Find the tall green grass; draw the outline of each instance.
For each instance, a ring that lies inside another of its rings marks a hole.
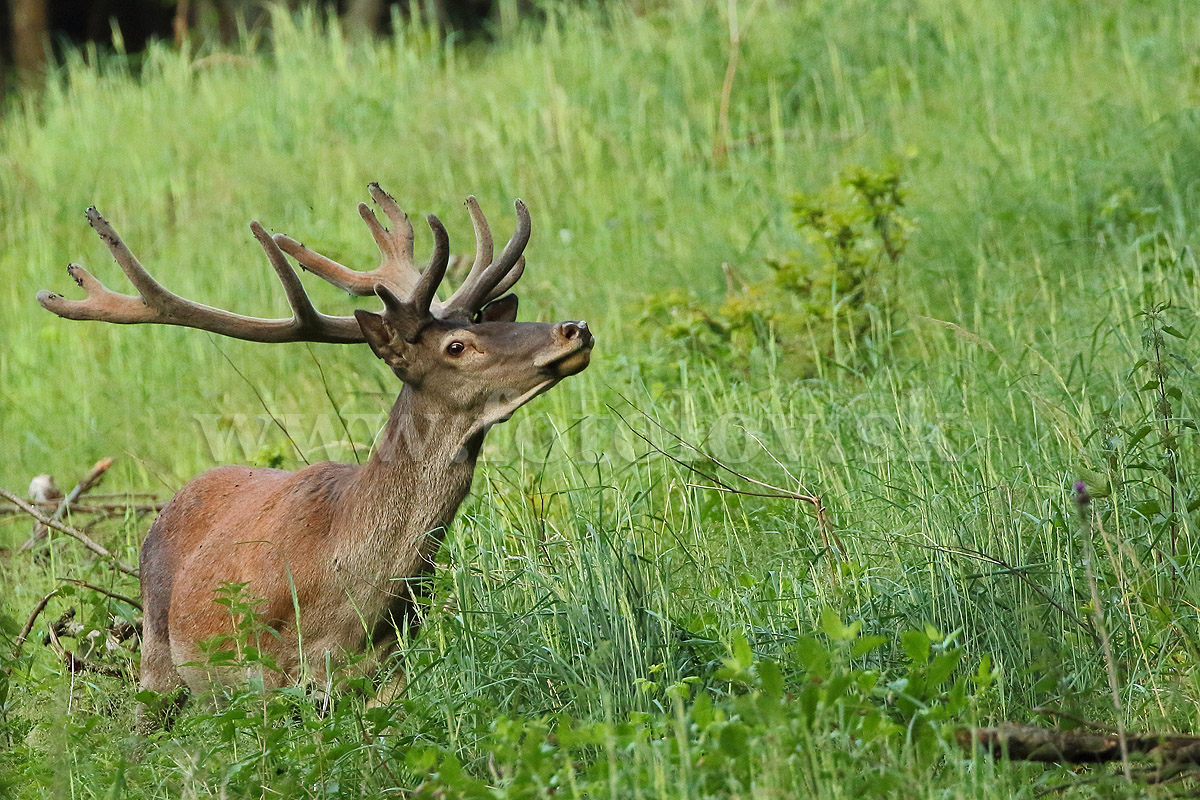
[[[873,665],[887,673],[903,662],[898,635],[928,625],[955,637],[969,666],[988,656],[1000,678],[969,716],[1029,719],[1035,706],[1060,706],[1098,720],[1114,717],[1104,662],[1086,627],[1093,611],[1070,490],[1082,474],[1120,477],[1096,503],[1104,613],[1116,646],[1125,724],[1133,729],[1197,728],[1198,589],[1192,568],[1194,432],[1183,428],[1176,569],[1147,548],[1164,523],[1145,504],[1163,482],[1137,465],[1157,417],[1145,384],[1144,309],[1171,300],[1170,324],[1188,336],[1199,305],[1192,254],[1200,173],[1200,21],[1185,3],[882,2],[764,3],[743,10],[740,61],[731,97],[729,157],[714,158],[719,96],[730,49],[725,5],[682,1],[644,10],[551,8],[544,22],[508,28],[494,45],[460,44],[402,27],[390,42],[356,43],[313,15],[281,16],[233,53],[181,53],[157,46],[141,60],[72,58],[41,93],[14,104],[0,126],[0,485],[20,489],[34,473],[51,472],[64,484],[106,454],[119,458],[108,486],[168,494],[201,471],[229,458],[352,458],[349,447],[308,435],[335,396],[364,445],[398,387],[366,348],[248,345],[186,330],[62,322],[33,303],[37,288],[70,289],[63,266],[79,260],[115,289],[124,281],[81,214],[94,202],[158,278],[179,294],[249,314],[284,314],[281,293],[245,225],[251,217],[355,266],[375,263],[374,248],[352,208],[377,179],[412,213],[438,213],[460,248],[471,236],[460,198],[474,192],[498,230],[510,225],[512,197],[528,202],[536,226],[520,291],[524,318],[586,318],[599,338],[593,365],[492,433],[474,491],[445,546],[427,628],[407,649],[413,675],[399,740],[339,755],[363,760],[365,794],[389,784],[372,751],[399,766],[410,743],[433,746],[487,773],[490,720],[564,714],[575,720],[620,720],[635,710],[670,722],[675,711],[645,684],[713,674],[740,634],[761,658],[785,659],[797,639],[819,629],[822,608],[889,638]],[[645,294],[685,285],[716,305],[725,290],[722,261],[757,279],[766,256],[797,246],[788,197],[829,183],[845,166],[903,162],[908,211],[919,227],[890,289],[894,322],[873,332],[866,366],[824,363],[817,379],[790,380],[779,350],[718,364],[666,347],[634,309]],[[237,754],[201,720],[116,781],[133,689],[110,679],[72,679],[41,653],[17,670],[9,714],[34,726],[13,750],[28,797],[41,782],[65,796],[217,796]],[[908,776],[903,796],[1012,796],[1070,776],[1017,769],[1004,773],[949,752],[940,768],[913,766],[902,747],[847,765],[833,736],[811,740],[804,765],[764,771],[754,797],[785,791],[798,771],[814,797],[862,793],[845,773],[890,764]],[[822,493],[846,556],[828,547],[805,505],[695,489],[698,479],[630,432],[630,425],[682,459],[692,458],[641,413],[767,481]],[[63,545],[48,567],[12,553],[0,566],[8,592],[0,607],[20,620],[59,575],[106,575]],[[270,424],[248,453],[213,447],[211,432],[265,413],[257,397],[298,432],[302,455]],[[638,749],[660,776],[611,787],[615,797],[713,794]],[[1188,418],[1198,384],[1187,361],[1192,341],[1173,339],[1168,381],[1181,391],[1171,413]],[[148,522],[136,520],[104,534],[132,554]],[[347,313],[353,302],[314,283],[310,293],[325,311]],[[19,544],[25,522],[0,526],[0,542]]]

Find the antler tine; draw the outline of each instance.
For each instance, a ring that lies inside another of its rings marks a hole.
[[[114,292],[80,266],[71,264],[68,273],[85,292],[84,300],[71,300],[44,290],[37,294],[38,303],[53,313],[69,319],[103,321],[121,324],[156,323],[195,328],[243,340],[262,342],[311,341],[337,343],[358,343],[366,340],[354,317],[333,317],[322,315],[313,308],[296,275],[271,238],[258,223],[251,223],[255,235],[262,244],[284,288],[294,316],[286,319],[266,319],[244,316],[184,299],[163,288],[139,263],[110,225],[94,208],[89,208],[88,218],[136,289],[138,295],[125,295]]]
[[[531,234],[531,222],[528,210],[523,202],[518,199],[515,204],[518,219],[517,228],[498,258],[476,275],[474,268],[468,278],[444,306],[447,314],[470,317],[491,297],[501,285],[506,292],[516,281],[524,269],[522,254]]]
[[[463,284],[467,285],[475,281],[491,262],[493,257],[493,240],[489,225],[475,197],[471,195],[465,201],[471,220],[476,242],[476,254],[471,268]]]
[[[526,260],[523,254],[512,268],[487,295],[482,303],[485,304],[500,297],[509,291],[517,282],[523,274],[526,264]]]
[[[292,309],[297,328],[319,328],[321,316],[312,304],[297,275],[274,240],[258,221],[251,221],[250,227],[255,237],[263,248],[284,289],[289,305]]]
[[[427,219],[435,240],[435,247],[428,266],[421,275],[417,285],[414,289],[411,302],[419,310],[426,311],[430,309],[438,286],[443,278],[448,265],[449,253],[449,241],[446,229],[437,217],[431,214]]]
[[[414,231],[407,215],[391,195],[382,189],[378,182],[371,182],[368,186],[368,190],[372,197],[384,212],[393,226],[392,236],[402,257],[408,265],[413,265],[413,249]]]
[[[107,220],[103,218],[95,206],[90,206],[85,213],[89,224],[105,243],[114,258],[143,299],[152,304],[169,305],[182,300],[158,283],[144,268],[128,248]]]
[[[155,322],[156,311],[144,303],[140,296],[123,295],[112,291],[82,267],[72,263],[67,266],[68,275],[85,291],[85,300],[72,300],[47,290],[40,290],[35,297],[40,305],[58,316],[66,319],[111,321],[126,324]]]
[[[407,216],[392,197],[373,181],[368,187],[368,191],[392,224],[390,231],[382,225],[372,209],[364,203],[359,204],[358,210],[376,242],[382,257],[380,264],[377,268],[367,271],[354,270],[308,248],[301,243],[283,234],[277,234],[274,238],[279,247],[298,261],[302,267],[354,296],[372,296],[376,283],[382,283],[400,296],[408,296],[420,279],[413,260],[413,230]]]
[[[454,291],[444,304],[446,308],[453,308],[457,305],[468,288],[478,281],[482,273],[491,263],[494,251],[491,231],[485,216],[479,206],[477,199],[472,195],[467,197],[465,204],[470,215],[476,240],[476,251],[473,263],[468,273],[457,290]]]

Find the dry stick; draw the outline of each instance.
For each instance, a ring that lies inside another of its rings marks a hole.
[[[979,728],[959,728],[954,735],[963,750],[972,751],[981,746],[995,757],[1007,754],[1010,759],[1048,763],[1114,763],[1129,759],[1127,754],[1123,756],[1121,744],[1117,735],[1043,728],[1030,725],[1004,722],[995,727]],[[1161,761],[1164,766],[1200,766],[1200,737],[1184,735],[1127,734],[1125,740],[1127,753],[1144,754]]]
[[[188,37],[188,24],[190,0],[177,0],[175,13],[172,22],[174,41],[176,49],[182,49]]]
[[[994,565],[1013,575],[1064,616],[1076,623],[1082,631],[1089,635],[1095,645],[1100,645],[1099,635],[1083,619],[1055,599],[1051,595],[1028,576],[1026,568],[1014,565],[999,557],[992,556],[982,551],[978,551],[967,548],[913,542],[912,545],[919,548],[949,555],[963,556]]]
[[[128,505],[135,498],[148,498],[152,501],[156,495],[149,492],[140,493],[130,492],[110,492],[106,493],[94,492],[89,492],[89,497],[94,501],[101,501],[106,504],[115,505],[121,504]],[[45,500],[30,500],[31,504],[41,507],[43,506],[50,510],[56,509],[62,500],[56,499],[47,499]]]
[[[113,567],[119,571],[134,577],[139,577],[138,570],[122,561],[114,554],[81,531],[69,525],[48,517],[16,495],[0,487],[0,495],[32,517],[48,527],[70,536],[78,541],[94,553],[110,561]]]
[[[745,17],[745,21],[739,25],[738,18],[737,0],[728,0],[729,34],[730,47],[725,75],[722,85],[719,104],[716,136],[713,145],[712,158],[714,163],[722,164],[727,160],[729,144],[732,136],[729,116],[733,87],[740,59],[740,49],[741,37],[747,30],[759,5],[759,0],[755,0]]]
[[[50,519],[56,521],[61,520],[72,505],[85,493],[98,484],[114,461],[111,457],[106,457],[97,462],[88,473],[84,476],[58,505]],[[47,535],[48,530],[44,523],[20,547],[21,552],[30,550]]]
[[[135,503],[105,502],[73,505],[70,511],[74,514],[85,514],[107,516],[130,511],[137,513],[147,513],[160,511],[167,505],[163,500],[144,503]],[[0,506],[0,517],[13,516],[24,516],[26,512],[14,506],[5,504]],[[30,505],[41,510],[50,512],[59,507],[61,501],[52,502],[40,501],[30,501]]]
[[[677,464],[707,479],[717,485],[686,484],[690,487],[755,497],[798,500],[812,505],[825,547],[829,549],[831,540],[843,559],[848,558],[846,549],[830,523],[820,495],[808,494],[791,491],[743,474],[687,441],[666,427],[621,395],[622,399],[658,428],[698,455],[710,461],[720,469],[744,482],[770,490],[769,492],[757,492],[740,489],[668,453],[636,429],[611,405],[606,406],[617,415],[628,429],[660,454]]]
[[[58,578],[62,582],[67,583],[86,588],[114,599],[130,605],[139,610],[144,610],[141,602],[125,595],[117,593],[99,586],[80,579],[70,578]]]
[[[1083,483],[1076,483],[1076,501],[1081,523],[1081,532],[1086,550],[1085,562],[1085,572],[1088,583],[1093,610],[1094,624],[1100,638],[1101,649],[1105,660],[1108,680],[1116,714],[1117,736],[1121,754],[1122,770],[1127,781],[1132,781],[1129,759],[1129,753],[1123,719],[1123,710],[1119,690],[1119,679],[1104,616],[1103,607],[1093,567],[1096,554],[1092,539],[1091,508],[1091,499]]]
[[[728,142],[731,137],[729,111],[733,87],[740,56],[740,32],[737,19],[737,0],[729,0],[729,33],[730,47],[726,70],[721,90],[716,137],[713,145],[712,160],[719,165],[726,161],[728,154]]]
[[[37,619],[46,607],[49,601],[59,593],[60,588],[56,588],[43,597],[35,606],[17,638],[15,643],[12,657],[14,660],[19,656],[23,646],[32,630]]]

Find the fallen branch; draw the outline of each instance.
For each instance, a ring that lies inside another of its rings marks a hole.
[[[97,462],[92,468],[58,504],[50,519],[57,522],[62,519],[73,504],[84,494],[99,483],[114,461],[111,457],[106,457]],[[36,527],[32,535],[18,548],[23,552],[31,549],[48,534],[48,528],[45,522]]]
[[[162,501],[139,502],[105,502],[81,504],[72,506],[71,514],[111,515],[127,512],[146,513],[161,511],[166,504]],[[60,501],[30,501],[31,506],[50,513],[59,506]],[[6,504],[0,506],[0,516],[8,516],[25,515],[25,511],[15,506]]]
[[[117,570],[134,577],[139,577],[138,570],[122,561],[118,557],[78,529],[47,516],[19,497],[5,489],[0,488],[0,496],[12,503],[34,519],[47,526],[74,538],[94,553],[108,560]]]
[[[143,607],[140,601],[125,595],[120,594],[80,579],[68,578],[59,578],[60,581],[92,590],[96,592],[125,603],[141,611]]]
[[[1054,729],[1007,722],[994,727],[957,729],[955,736],[959,746],[971,753],[981,747],[993,757],[1006,756],[1013,760],[1063,764],[1118,763],[1122,761],[1120,738],[1117,734]],[[1200,766],[1200,737],[1181,735],[1139,735],[1126,733],[1128,754],[1145,756],[1167,766]]]
[[[739,480],[768,491],[758,491],[739,488],[669,453],[636,428],[611,404],[607,406],[631,432],[661,455],[678,465],[706,479],[710,484],[685,484],[690,488],[753,497],[794,500],[811,505],[826,550],[831,550],[831,543],[845,560],[847,556],[847,550],[832,526],[820,495],[792,491],[741,473],[664,426],[622,395],[623,400],[660,430],[700,457],[710,462],[719,469]]]
[[[12,659],[14,660],[19,657],[24,644],[32,630],[37,619],[46,607],[49,601],[59,593],[59,588],[56,588],[47,594],[36,604],[19,634],[15,642]]]
[[[69,606],[60,616],[55,622],[50,625],[46,633],[42,638],[42,642],[43,646],[48,646],[57,641],[57,637],[66,636],[72,636],[71,630],[77,613],[75,606]],[[77,625],[76,630],[81,629],[82,625]]]
[[[89,492],[89,497],[95,500],[116,503],[137,498],[145,500],[152,500],[157,496],[151,492],[136,492],[120,491],[118,492]],[[56,508],[61,500],[61,499],[30,500],[34,506],[45,506],[51,509]]]
[[[59,624],[50,627],[47,632],[48,644],[72,674],[80,674],[86,672],[91,672],[109,677],[120,678],[127,678],[129,674],[126,670],[84,658],[77,655],[62,644],[59,638]],[[72,606],[69,612],[73,615],[74,610]],[[64,614],[64,620],[60,620],[60,623],[68,618]]]

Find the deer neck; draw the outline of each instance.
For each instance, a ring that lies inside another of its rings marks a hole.
[[[475,415],[453,414],[406,384],[394,405],[369,461],[356,473],[335,526],[339,564],[361,574],[361,579],[383,581],[416,576],[429,571],[447,528],[469,490],[484,432],[471,433],[476,424]]]

